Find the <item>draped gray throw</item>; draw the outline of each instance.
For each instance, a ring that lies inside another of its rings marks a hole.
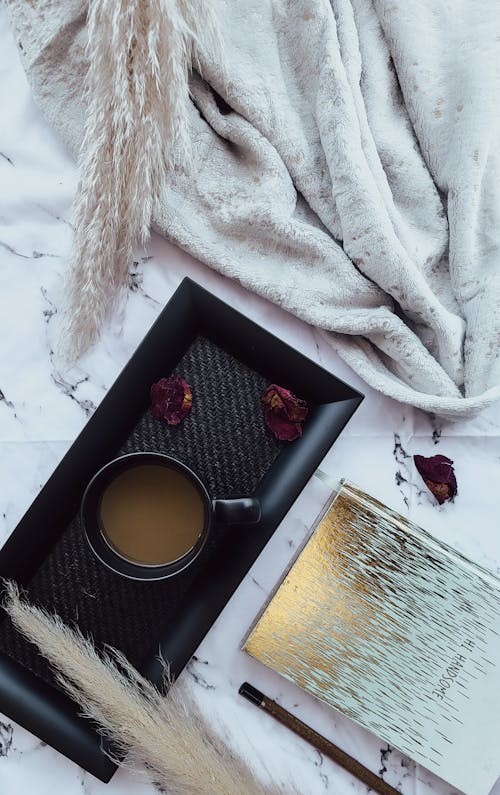
[[[470,417],[500,398],[500,108],[500,16],[494,0],[418,0],[89,0],[7,0],[35,100],[80,162],[80,183],[75,202],[75,238],[69,266],[67,290],[70,355],[77,355],[97,339],[101,326],[123,292],[134,244],[146,240],[151,227],[207,264],[311,323],[357,373],[382,393],[447,418]]]

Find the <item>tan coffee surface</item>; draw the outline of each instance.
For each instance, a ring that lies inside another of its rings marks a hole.
[[[154,464],[145,464],[128,469],[121,473],[107,486],[101,498],[100,511],[101,528],[109,544],[123,556],[134,562],[144,564],[165,564],[179,559],[193,547],[201,534],[204,524],[204,503],[195,485],[182,473],[177,470]]]

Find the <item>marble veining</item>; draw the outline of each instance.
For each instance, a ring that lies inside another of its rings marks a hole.
[[[366,399],[321,465],[332,478],[347,478],[495,573],[500,571],[497,494],[490,484],[500,481],[500,408],[495,406],[476,419],[455,424],[443,423],[375,393],[341,362],[320,333],[197,262],[155,235],[145,251],[137,251],[131,268],[127,303],[121,317],[107,328],[100,344],[67,373],[60,367],[55,351],[61,306],[61,285],[71,244],[71,203],[77,180],[75,165],[34,107],[4,9],[0,6],[0,103],[4,110],[0,132],[0,544],[4,541],[72,443],[183,277],[188,275],[366,394]],[[305,795],[365,795],[367,789],[323,756],[236,694],[241,681],[249,680],[408,795],[455,795],[456,791],[347,719],[266,669],[240,651],[241,641],[329,494],[325,485],[312,479],[187,666],[181,681],[235,748],[250,759],[258,774],[297,784]],[[0,713],[0,793],[45,792],[55,795],[154,795],[158,790],[143,774],[121,769],[107,786],[96,780]],[[454,503],[439,506],[426,490],[412,463],[413,453],[430,455],[438,451],[454,459],[459,491]],[[492,792],[500,795],[500,782]]]
[[[12,746],[14,729],[12,723],[5,723],[0,720],[0,757],[4,757],[7,756]]]

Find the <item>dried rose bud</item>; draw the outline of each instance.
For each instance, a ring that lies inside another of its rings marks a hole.
[[[307,403],[295,395],[290,391],[272,383],[261,396],[264,407],[265,421],[268,427],[277,439],[284,441],[292,441],[302,435],[302,422],[306,418],[308,411]]]
[[[418,455],[413,456],[416,467],[427,487],[433,494],[440,504],[444,503],[445,501],[453,499],[457,492],[457,483],[453,467],[453,461],[445,456],[440,454],[429,457]]]
[[[162,378],[151,386],[151,410],[154,417],[165,420],[169,425],[177,425],[184,419],[191,409],[192,403],[192,393],[191,388],[187,382],[178,376],[173,375],[166,378]]]

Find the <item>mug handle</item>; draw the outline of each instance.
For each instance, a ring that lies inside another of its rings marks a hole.
[[[216,520],[224,524],[254,524],[260,521],[261,517],[261,507],[259,499],[248,497],[233,499],[217,499],[212,501],[212,504]]]

